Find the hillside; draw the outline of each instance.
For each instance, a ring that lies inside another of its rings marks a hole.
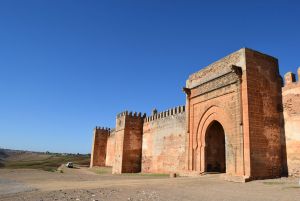
[[[55,171],[60,165],[70,161],[79,166],[88,166],[90,161],[90,156],[81,154],[67,154],[43,152],[35,152],[15,150],[4,149],[0,149],[0,168],[21,169],[19,168],[34,169],[39,169],[49,171]]]

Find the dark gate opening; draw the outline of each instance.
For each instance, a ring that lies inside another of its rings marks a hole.
[[[207,129],[205,137],[206,145],[205,162],[206,172],[214,172],[225,173],[226,171],[225,147],[225,135],[224,130],[222,126],[219,122],[215,121],[213,121]]]

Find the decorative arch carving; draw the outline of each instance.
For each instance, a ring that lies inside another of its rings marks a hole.
[[[193,141],[193,148],[197,153],[198,157],[194,157],[195,163],[194,162],[195,169],[201,172],[205,172],[205,149],[206,145],[205,138],[206,132],[212,122],[215,121],[219,122],[222,126],[224,130],[225,138],[225,144],[226,142],[226,137],[228,133],[229,131],[230,133],[233,123],[232,118],[229,112],[222,108],[216,105],[211,105],[213,106],[208,107],[203,114],[200,119],[197,128]],[[198,165],[196,164],[200,164],[200,166]]]

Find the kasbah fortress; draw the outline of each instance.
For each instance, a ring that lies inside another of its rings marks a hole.
[[[151,115],[125,111],[117,115],[115,129],[99,127],[94,128],[94,135],[90,166],[112,166],[113,174],[130,173],[167,173],[188,176],[202,175],[211,172],[220,172],[222,178],[229,181],[245,182],[258,179],[275,178],[283,176],[300,176],[300,80],[296,81],[295,74],[289,72],[285,74],[284,79],[279,74],[278,60],[273,57],[247,48],[243,48],[189,76],[183,89],[186,96],[186,105],[159,112],[154,109]],[[297,72],[299,80],[300,74],[300,67]]]

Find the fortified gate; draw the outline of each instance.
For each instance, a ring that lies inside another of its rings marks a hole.
[[[91,161],[91,166],[112,166],[113,173],[118,174],[128,172],[161,173],[178,173],[182,175],[197,174],[212,172],[225,173],[221,176],[227,180],[244,182],[255,179],[273,178],[285,175],[300,175],[300,81],[296,82],[295,75],[290,72],[285,75],[285,87],[279,73],[278,62],[276,58],[267,55],[247,48],[243,48],[189,76],[183,89],[186,95],[186,105],[176,107],[160,112],[153,110],[151,115],[125,111],[117,115],[116,122],[116,129],[108,129],[96,127],[94,131],[94,138]],[[300,67],[297,75],[300,76]]]
[[[234,179],[242,179],[276,177],[281,175],[281,129],[282,125],[281,110],[281,78],[279,74],[277,59],[248,49],[242,49],[230,55],[196,73],[191,75],[187,81],[185,91],[187,95],[187,134],[188,138],[187,149],[187,169],[191,171],[206,172],[222,172]]]

